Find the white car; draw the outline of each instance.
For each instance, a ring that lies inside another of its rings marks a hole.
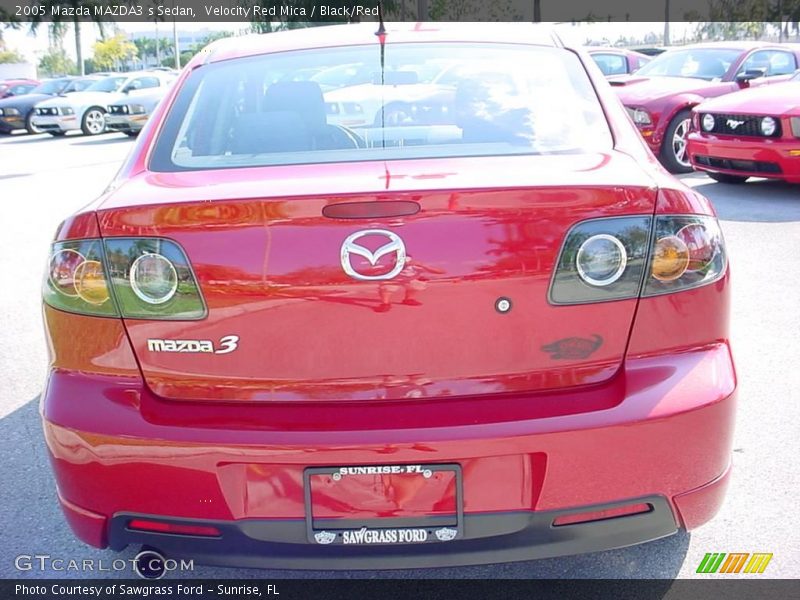
[[[417,84],[413,80],[389,86],[382,86],[378,84],[364,84],[344,87],[324,93],[329,124],[355,128],[384,124],[391,126],[402,125],[418,113],[429,111],[436,113],[446,112],[454,94],[454,89],[434,84]],[[392,77],[403,78],[398,74],[393,74]]]
[[[65,97],[52,98],[36,105],[36,113],[32,120],[34,126],[54,136],[62,136],[69,131],[80,130],[86,135],[96,135],[106,131],[106,118],[107,106],[125,98],[153,92],[157,88],[166,88],[176,77],[175,73],[164,71],[154,71],[112,75],[97,81],[82,92],[77,92]]]

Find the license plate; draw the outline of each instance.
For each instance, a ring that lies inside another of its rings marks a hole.
[[[307,468],[304,473],[305,506],[308,541],[315,544],[370,545],[437,543],[451,541],[463,536],[463,493],[461,467],[455,464],[423,465],[377,465]]]

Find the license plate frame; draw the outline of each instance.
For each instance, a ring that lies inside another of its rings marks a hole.
[[[306,529],[308,542],[317,545],[369,546],[408,544],[443,543],[463,538],[464,533],[463,486],[463,477],[461,465],[456,463],[443,464],[359,465],[347,465],[346,468],[401,468],[400,473],[417,474],[422,477],[429,477],[426,472],[430,474],[439,471],[453,472],[455,479],[455,513],[451,515],[410,517],[379,517],[372,519],[356,519],[336,518],[336,523],[346,524],[348,527],[316,527],[313,512],[311,476],[316,475],[342,476],[339,470],[344,466],[318,467],[305,468],[303,481]],[[318,524],[331,525],[332,519],[317,519]]]

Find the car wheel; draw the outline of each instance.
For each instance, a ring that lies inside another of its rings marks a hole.
[[[66,135],[66,132],[62,131],[48,131],[49,134],[54,137],[62,137]]]
[[[683,110],[678,113],[670,122],[667,128],[661,150],[661,161],[668,170],[673,173],[688,173],[692,171],[692,167],[689,158],[687,144],[687,137],[691,127],[691,112],[688,110]]]
[[[706,174],[717,182],[729,184],[741,184],[746,182],[750,178],[746,176],[739,176],[721,173],[706,172]]]
[[[37,127],[33,124],[32,119],[34,115],[34,111],[30,111],[27,115],[25,121],[25,128],[29,134],[38,134],[43,133],[43,130]]]
[[[105,114],[103,110],[97,107],[92,107],[87,110],[83,117],[81,128],[85,135],[97,135],[104,132],[106,127],[105,118]]]

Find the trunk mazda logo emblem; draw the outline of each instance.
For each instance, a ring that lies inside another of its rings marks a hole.
[[[341,245],[341,262],[343,270],[351,277],[361,280],[386,280],[394,278],[404,269],[406,260],[406,250],[402,239],[391,231],[376,229],[370,229],[357,232],[347,237]],[[394,267],[387,273],[377,275],[360,273],[353,266],[351,260],[351,253],[367,259],[371,266],[376,266],[379,260],[390,253],[396,254]],[[389,241],[373,252],[355,241],[366,236],[382,236]]]

